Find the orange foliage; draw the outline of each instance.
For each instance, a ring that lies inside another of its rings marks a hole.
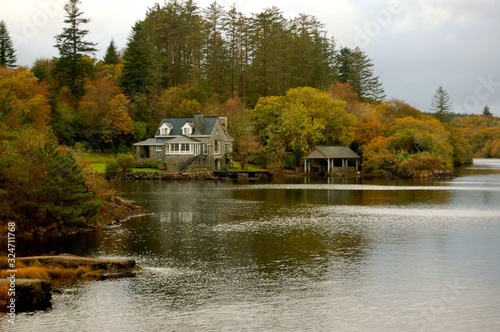
[[[11,129],[20,129],[27,126],[31,126],[35,129],[41,131],[47,130],[51,114],[51,109],[48,100],[48,92],[46,86],[40,83],[33,73],[23,68],[14,70],[0,67],[0,102],[0,119]]]

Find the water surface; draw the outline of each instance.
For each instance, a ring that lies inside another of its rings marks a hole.
[[[191,182],[125,183],[120,189],[121,195],[153,211],[151,218],[129,221],[91,236],[52,246],[46,250],[101,256],[135,258],[143,269],[135,278],[95,282],[65,289],[54,297],[52,310],[19,315],[15,331],[402,331],[499,331],[500,324],[500,160],[476,160],[475,165],[460,170],[460,177],[450,180],[401,181],[379,179],[298,179],[271,183]],[[9,327],[4,319],[0,328]]]

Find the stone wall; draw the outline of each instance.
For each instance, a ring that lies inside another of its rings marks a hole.
[[[212,172],[207,170],[208,171],[191,172],[187,173],[179,172],[172,173],[162,172],[133,172],[127,175],[124,179],[126,181],[145,181],[143,180],[152,181],[157,181],[180,180],[214,180],[215,178]]]

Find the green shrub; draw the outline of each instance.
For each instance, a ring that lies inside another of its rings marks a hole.
[[[153,160],[136,160],[135,163],[134,167],[137,168],[147,168],[163,170],[167,167],[166,166],[164,162]]]
[[[105,175],[107,178],[114,177],[118,176],[119,173],[121,173],[121,168],[118,163],[116,159],[112,159],[107,162],[106,161],[105,171]]]

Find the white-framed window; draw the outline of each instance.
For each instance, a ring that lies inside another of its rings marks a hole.
[[[162,146],[156,146],[156,151],[159,152],[163,151],[163,150]]]
[[[169,123],[163,123],[160,127],[160,135],[163,136],[168,136],[170,133],[172,129],[172,125]]]
[[[221,154],[222,152],[222,141],[220,139],[216,139],[218,140],[215,140],[214,149],[214,153],[217,154]]]
[[[169,152],[172,154],[179,153],[180,147],[181,146],[177,143],[175,144],[170,144],[169,147],[170,147]]]
[[[201,144],[195,144],[193,145],[194,149],[194,155],[199,155],[200,153],[201,148]]]
[[[209,152],[209,144],[203,144],[203,155],[207,155]]]
[[[194,153],[194,149],[192,148],[192,144],[186,143],[172,143],[174,144],[169,144],[168,154],[192,154]]]
[[[181,129],[182,129],[182,135],[186,135],[187,136],[192,134],[193,129],[190,123],[185,123]]]

